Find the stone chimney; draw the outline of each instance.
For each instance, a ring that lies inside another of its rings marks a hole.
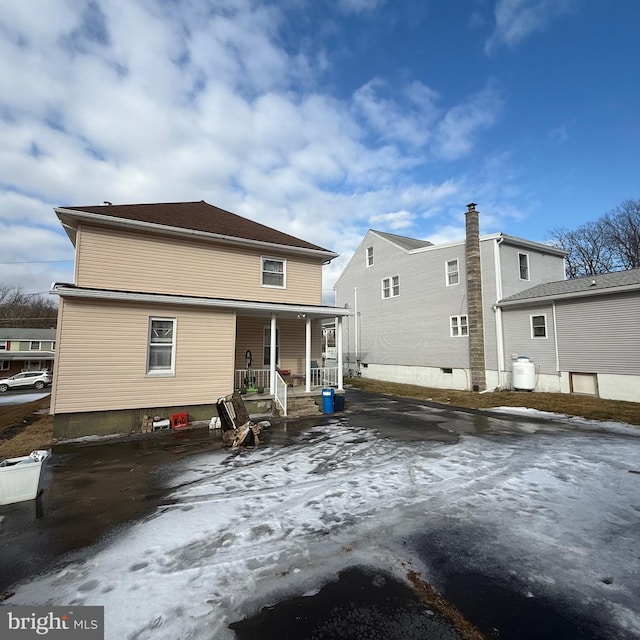
[[[479,233],[479,216],[475,203],[471,203],[467,205],[466,220],[466,238],[465,249],[467,284],[467,305],[471,383],[471,390],[476,391],[486,390],[486,378],[483,311],[482,278]]]

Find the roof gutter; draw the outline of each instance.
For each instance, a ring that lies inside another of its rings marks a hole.
[[[567,299],[579,298],[619,293],[625,293],[633,291],[640,290],[640,284],[627,285],[614,287],[610,287],[598,289],[597,288],[581,291],[563,293],[519,299],[515,300],[499,301],[496,304],[501,307],[512,307],[535,304],[539,302],[548,302],[559,301]]]
[[[297,314],[301,316],[330,317],[353,315],[349,309],[337,307],[271,303],[213,298],[204,298],[189,296],[135,292],[82,288],[70,284],[53,282],[50,293],[64,297],[74,298],[95,299],[109,301],[121,301],[179,305],[231,309],[245,311],[256,311],[268,313],[286,313]]]
[[[64,221],[61,216],[68,217],[75,220],[100,223],[111,226],[154,231],[177,236],[193,236],[204,239],[220,241],[245,247],[249,245],[257,248],[273,250],[274,248],[283,251],[293,252],[322,257],[329,261],[340,255],[330,251],[306,248],[241,238],[208,232],[165,225],[104,215],[61,208],[55,208],[54,210],[60,219],[75,246],[75,243],[69,231],[76,228]]]

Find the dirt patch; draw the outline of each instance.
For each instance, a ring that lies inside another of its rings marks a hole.
[[[440,614],[449,619],[464,639],[465,640],[485,640],[485,636],[464,617],[457,608],[450,603],[438,592],[429,584],[421,580],[417,573],[410,571],[407,576],[419,598],[427,605],[432,607],[437,610]]]
[[[0,405],[0,459],[25,455],[36,449],[49,449],[54,445],[53,434],[53,417],[48,413],[50,397],[46,397],[32,402],[12,405]]]

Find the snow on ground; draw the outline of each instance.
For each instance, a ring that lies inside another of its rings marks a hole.
[[[31,402],[38,400],[50,394],[50,391],[40,392],[35,391],[31,393],[12,393],[10,391],[0,395],[0,405],[4,405],[19,404]]]
[[[346,417],[306,431],[290,446],[266,446],[241,452],[217,451],[183,460],[169,479],[174,503],[160,508],[150,518],[123,531],[101,548],[85,552],[83,559],[20,586],[7,604],[104,605],[107,639],[233,638],[226,625],[290,594],[313,593],[345,566],[365,562],[403,577],[409,568],[417,568],[429,580],[428,570],[398,539],[417,531],[467,530],[489,539],[478,559],[485,571],[500,575],[517,575],[533,597],[556,594],[611,611],[621,629],[640,634],[640,562],[638,556],[640,505],[640,476],[629,472],[640,467],[640,433],[595,432],[535,427],[512,433],[466,435],[456,444],[386,439],[371,430],[352,427]]]

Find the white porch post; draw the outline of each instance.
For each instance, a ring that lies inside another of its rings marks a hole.
[[[338,366],[338,377],[337,381],[339,390],[343,390],[343,317],[341,316],[337,318],[336,335],[337,358]]]
[[[272,312],[271,316],[270,335],[270,394],[275,396],[276,388],[276,337],[277,333],[276,314]]]
[[[306,322],[306,333],[305,337],[306,341],[305,358],[305,391],[310,393],[311,389],[311,318],[307,315]]]

